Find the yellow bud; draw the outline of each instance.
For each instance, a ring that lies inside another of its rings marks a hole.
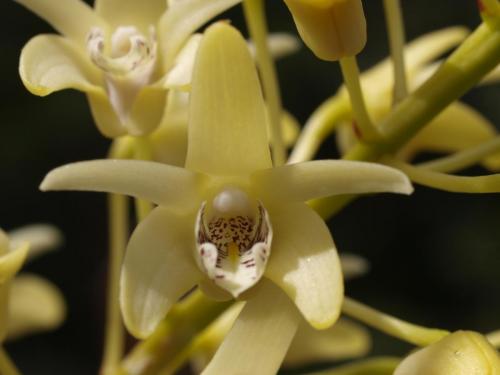
[[[500,362],[497,351],[482,335],[471,331],[457,331],[445,337],[439,341],[410,355],[403,360],[397,368],[393,375],[500,375]]]
[[[358,54],[363,48],[366,43],[366,23],[361,0],[284,0],[292,14],[298,30],[304,42],[313,52],[320,59],[331,61],[335,61],[347,56],[352,56]]]

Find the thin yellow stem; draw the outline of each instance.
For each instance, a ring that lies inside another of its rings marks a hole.
[[[346,296],[343,301],[342,310],[343,313],[368,325],[389,335],[393,336],[402,340],[418,346],[426,346],[438,341],[450,333],[444,330],[428,328],[409,323],[379,311],[352,299]]]
[[[128,236],[128,220],[127,197],[115,194],[108,194],[108,201],[109,251],[106,308],[106,314],[105,337],[103,358],[101,366],[101,374],[105,375],[114,373],[118,367],[124,351],[124,337],[125,333],[121,317],[119,305],[119,283],[121,266]],[[132,143],[130,137],[127,137],[114,141],[109,154],[110,158],[117,159],[130,157],[132,152]]]
[[[406,174],[412,181],[422,185],[446,191],[461,193],[496,193],[500,192],[500,174],[496,174],[470,177],[468,176],[459,176],[432,171],[421,167],[416,167],[395,159],[386,158],[382,161],[387,164],[400,170]]]
[[[343,97],[335,96],[325,102],[315,110],[306,123],[289,158],[288,163],[294,163],[311,160],[320,147],[322,142],[333,132],[338,124],[349,119],[350,109],[349,103]]]
[[[390,49],[394,72],[394,93],[393,102],[398,103],[407,96],[408,90],[405,66],[404,54],[405,36],[404,24],[400,0],[384,0],[384,6],[389,37]]]
[[[283,140],[281,125],[282,106],[278,80],[274,61],[270,52],[268,44],[268,34],[263,0],[243,0],[243,7],[246,21],[250,35],[255,45],[257,62],[261,75],[264,94],[267,104],[269,114],[271,142],[274,164],[281,165],[285,163],[286,157],[286,152]]]
[[[402,359],[395,357],[374,357],[347,364],[330,370],[325,370],[309,374],[310,375],[388,375],[392,374]]]
[[[344,80],[350,99],[353,113],[358,127],[361,134],[361,140],[369,142],[376,141],[381,139],[381,134],[372,121],[367,110],[361,87],[359,70],[355,56],[349,56],[339,60]]]
[[[17,368],[5,350],[3,346],[1,347],[0,348],[0,375],[21,375],[21,373]]]
[[[437,172],[448,173],[454,172],[471,166],[481,161],[489,156],[500,152],[500,137],[498,137],[474,147],[455,153],[451,155],[416,165],[419,167],[429,169]]]

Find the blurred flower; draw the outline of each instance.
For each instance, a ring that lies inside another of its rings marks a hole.
[[[338,194],[381,192],[411,193],[412,187],[405,175],[393,169],[378,164],[328,160],[303,163],[273,168],[269,151],[265,106],[254,65],[245,42],[237,31],[225,23],[218,23],[207,30],[199,48],[193,76],[186,169],[153,162],[116,160],[89,161],[61,167],[48,174],[41,186],[42,191],[68,189],[105,191],[130,195],[151,201],[159,205],[136,229],[129,242],[122,273],[121,304],[125,322],[132,333],[139,337],[149,336],[177,299],[198,284],[205,293],[216,298],[240,297],[248,300],[232,330],[205,372],[209,374],[231,373],[231,366],[244,374],[249,365],[253,372],[265,374],[280,364],[299,322],[299,315],[285,294],[292,299],[306,320],[316,329],[328,328],[338,319],[343,295],[343,283],[338,255],[328,229],[322,219],[303,202],[314,198]],[[273,341],[267,350],[260,345],[264,339]],[[239,361],[228,358],[241,351]],[[258,364],[253,363],[256,351],[260,355]]]
[[[25,274],[14,277],[22,266],[26,258],[31,260],[57,247],[63,238],[56,228],[48,225],[38,224],[24,227],[9,232],[8,236],[0,230],[0,251],[2,255],[0,261],[0,286],[2,299],[1,304],[2,311],[0,321],[0,326],[2,341],[5,337],[9,340],[34,333],[53,329],[61,324],[65,316],[65,304],[60,292],[52,283],[38,276]]]
[[[239,0],[153,0],[145,2],[130,0],[96,0],[93,9],[80,0],[15,0],[47,21],[63,35],[38,35],[30,40],[21,53],[19,71],[24,84],[34,94],[44,96],[56,91],[68,88],[80,90],[87,94],[94,118],[99,129],[105,136],[112,137],[128,134],[137,136],[147,134],[154,130],[161,122],[167,107],[167,90],[171,88],[184,89],[190,84],[192,63],[201,35],[192,35],[198,28],[215,16],[241,1]]]
[[[359,53],[364,47],[366,43],[366,23],[361,0],[284,0],[293,16],[295,23],[300,34],[305,43],[313,52],[317,57],[324,60],[335,61],[348,56],[353,56]]]
[[[423,374],[430,375],[495,375],[500,374],[500,361],[498,353],[492,345],[488,342],[484,336],[478,333],[470,331],[458,331],[449,335],[437,342],[429,346],[419,350],[411,354],[402,361],[395,371],[393,375],[419,375]]]
[[[497,133],[495,126],[489,122],[486,118],[467,104],[460,102],[455,102],[446,109],[425,127],[409,142],[401,149],[398,155],[401,159],[408,161],[412,159],[419,153],[424,151],[439,152],[454,152],[472,147],[494,138]],[[438,65],[432,61],[461,42],[467,35],[467,30],[460,27],[452,27],[427,34],[410,43],[405,50],[405,57],[408,80],[411,90],[417,89],[436,69]],[[369,112],[375,123],[379,122],[391,111],[393,87],[392,60],[387,58],[361,75],[361,81]],[[337,134],[337,143],[343,155],[356,143],[357,138],[351,122],[345,122],[339,128]],[[500,154],[484,159],[483,164],[490,169],[500,169]],[[339,91],[338,95],[343,96],[344,100],[348,100],[347,90],[343,86]],[[494,76],[487,83],[495,82]]]

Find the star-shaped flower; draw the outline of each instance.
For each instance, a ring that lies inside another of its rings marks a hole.
[[[244,40],[236,30],[224,23],[218,23],[207,30],[200,45],[194,70],[190,103],[190,117],[186,166],[182,168],[146,161],[104,160],[77,163],[59,168],[49,173],[41,186],[42,191],[67,189],[105,191],[126,194],[149,200],[159,205],[136,229],[129,242],[122,273],[121,288],[121,306],[126,326],[137,337],[147,337],[178,299],[196,285],[215,298],[236,298],[249,299],[232,330],[205,372],[212,374],[252,371],[261,374],[273,373],[279,366],[299,322],[299,315],[291,300],[313,327],[320,329],[330,327],[338,319],[343,293],[343,283],[338,255],[328,229],[322,219],[304,202],[314,198],[338,194],[381,192],[411,193],[412,187],[405,175],[398,171],[378,164],[329,160],[308,162],[273,168],[268,145],[264,103],[256,71]],[[246,342],[238,360],[227,361],[242,345]],[[269,350],[261,346],[262,340],[270,339]]]
[[[185,88],[190,82],[193,57],[201,36],[193,34],[197,29],[218,14],[240,2],[240,0],[153,0],[145,2],[133,0],[95,0],[94,10],[81,0],[16,0],[50,23],[62,36],[49,34],[39,35],[31,39],[22,50],[19,69],[23,82],[32,93],[43,96],[62,89],[73,88],[86,93],[98,128],[105,136],[114,137],[125,134],[138,136],[152,132],[161,122],[167,107],[167,90],[171,88]]]

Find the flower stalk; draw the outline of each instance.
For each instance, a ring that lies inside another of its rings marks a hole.
[[[256,48],[256,58],[260,73],[264,93],[268,107],[270,123],[270,136],[272,151],[274,165],[278,166],[284,164],[286,159],[286,152],[283,140],[281,125],[281,118],[282,108],[281,97],[275,65],[268,45],[268,33],[266,23],[264,5],[263,0],[243,0],[243,6],[246,22],[252,39]]]

